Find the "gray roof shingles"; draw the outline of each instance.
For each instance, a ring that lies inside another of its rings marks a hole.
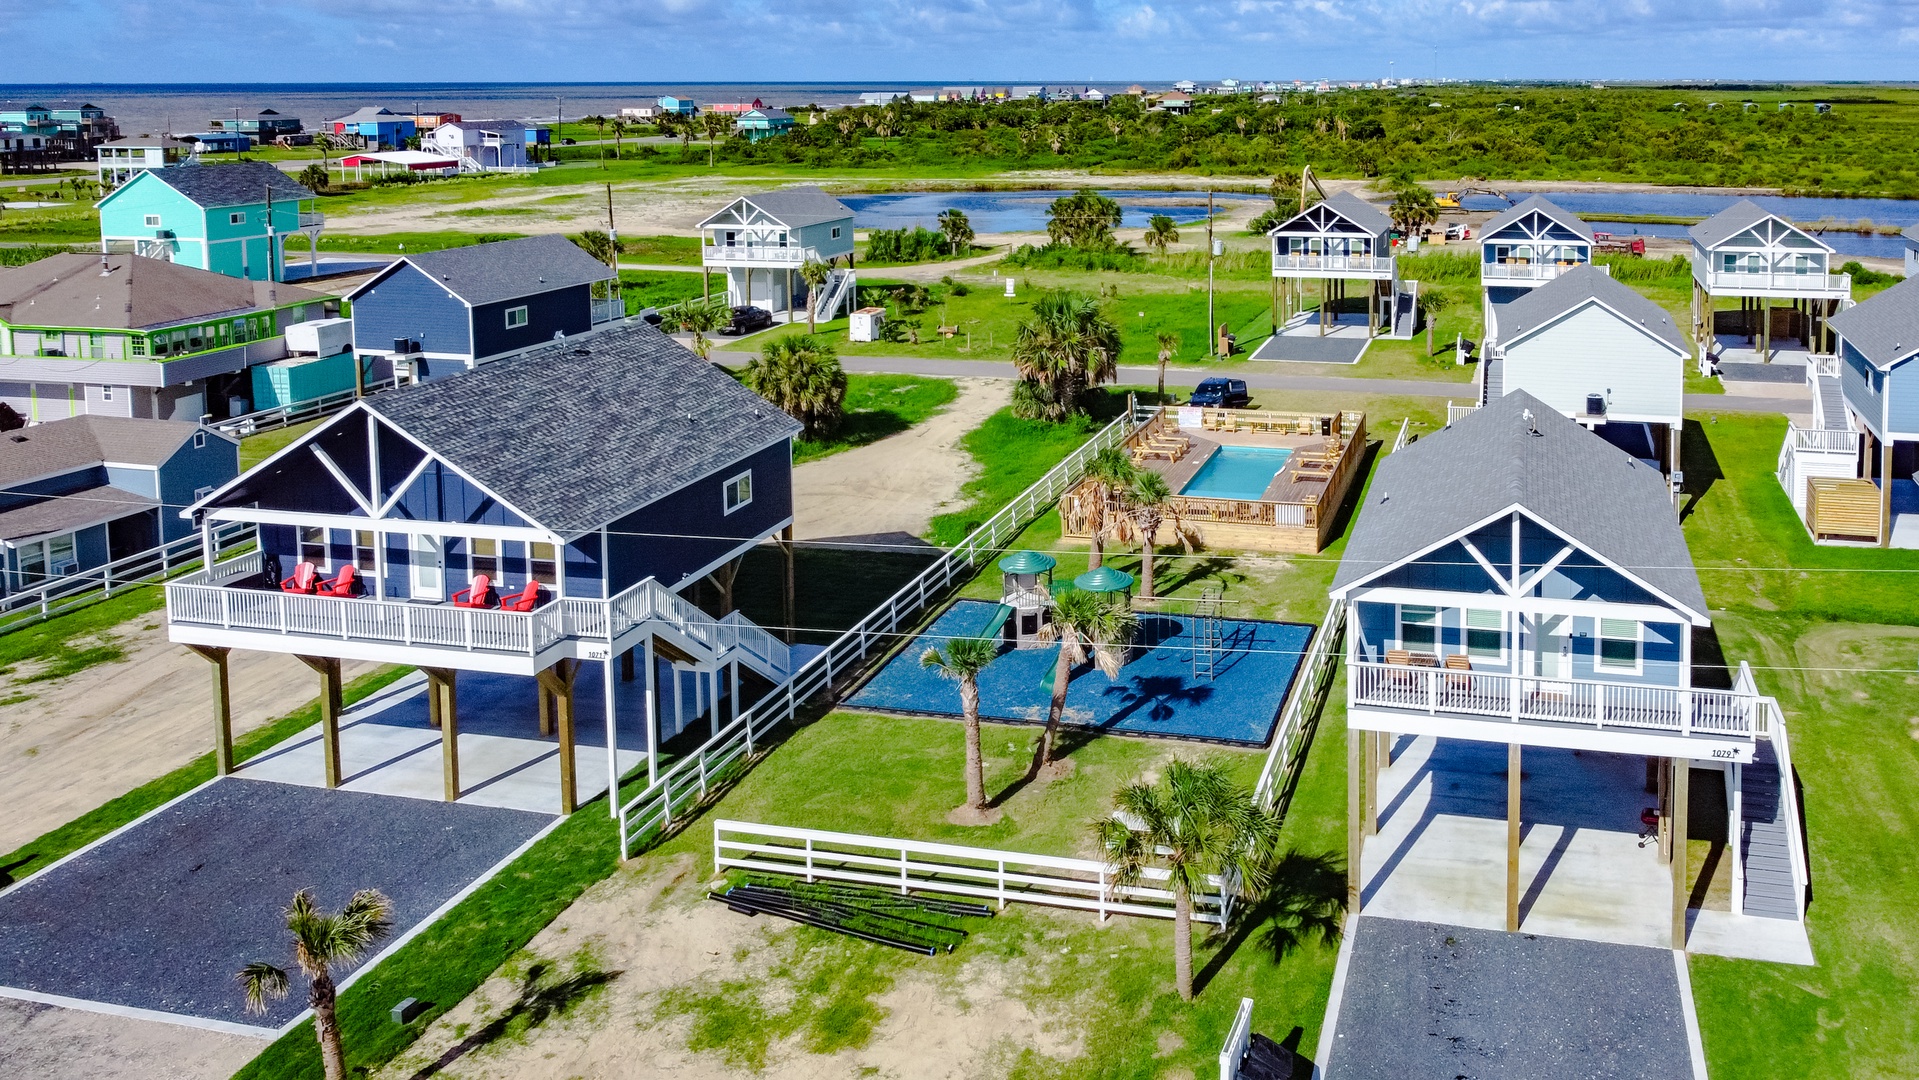
[[[1710,249],[1741,232],[1774,215],[1749,199],[1743,199],[1688,229],[1688,236],[1703,247]]]
[[[1536,212],[1571,230],[1589,242],[1593,240],[1592,229],[1579,217],[1539,195],[1533,195],[1487,221],[1480,231],[1481,237],[1489,237],[1499,230],[1520,220],[1528,214]]]
[[[270,184],[273,199],[290,201],[316,198],[314,192],[271,164],[255,161],[219,164],[181,164],[149,172],[203,209],[264,203]]]
[[[1508,343],[1591,300],[1596,300],[1683,353],[1690,353],[1691,348],[1684,333],[1678,329],[1670,313],[1640,293],[1614,279],[1598,267],[1589,264],[1574,268],[1498,308],[1497,321],[1500,340]]]
[[[596,529],[801,430],[798,423],[715,366],[699,358],[651,326],[634,321],[483,365],[470,373],[369,398],[364,403],[544,527],[570,537]]]
[[[1832,316],[1829,321],[1835,331],[1877,367],[1887,368],[1919,351],[1919,278],[1911,278]]]
[[[27,427],[0,435],[0,489],[46,476],[111,462],[152,466],[163,464],[188,440],[202,430],[198,425],[184,422],[84,415]]]
[[[11,270],[0,270],[0,322],[8,325],[112,329],[134,329],[172,325],[185,321],[322,301],[325,296],[293,285],[239,279],[177,263],[124,254],[102,256],[63,252]]]
[[[1317,206],[1323,205],[1333,209],[1371,235],[1382,235],[1391,229],[1391,219],[1372,204],[1348,191],[1342,190],[1296,215],[1269,231],[1269,235],[1288,232],[1291,225]]]
[[[404,259],[471,305],[481,305],[611,279],[616,273],[561,234],[547,234],[526,238],[452,248],[410,256]],[[384,274],[352,293],[352,297],[374,286]]]
[[[744,198],[791,229],[852,217],[852,211],[818,186],[803,185],[747,195]]]
[[[1375,471],[1332,586],[1336,591],[1392,567],[1515,505],[1594,555],[1621,568],[1700,619],[1706,618],[1707,606],[1663,476],[1523,391],[1514,391],[1384,459]],[[1530,408],[1539,436],[1532,436],[1523,414]]]

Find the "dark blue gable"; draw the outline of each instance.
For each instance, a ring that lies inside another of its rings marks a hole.
[[[557,335],[573,336],[591,329],[591,285],[583,285],[532,294],[503,301],[476,306],[473,310],[474,357],[485,358],[549,342]],[[527,308],[525,324],[516,328],[507,326],[507,312],[521,307]]]
[[[368,352],[387,352],[395,339],[417,340],[425,353],[468,357],[473,354],[468,306],[414,266],[403,262],[354,298],[352,305],[353,338],[356,349]]]
[[[44,501],[47,497],[61,495],[80,490],[109,484],[109,477],[105,466],[92,466],[10,487],[0,492],[0,512]]]
[[[609,528],[609,560],[614,593],[652,576],[669,588],[678,588],[687,577],[723,557],[743,540],[766,535],[792,516],[791,451],[788,441],[782,441],[735,464],[715,472],[618,521]],[[729,480],[748,470],[752,473],[753,501],[730,514],[725,513],[723,489]]]

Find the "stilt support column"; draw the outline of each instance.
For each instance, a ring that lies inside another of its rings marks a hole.
[[[299,660],[321,676],[320,704],[325,781],[326,788],[338,788],[342,782],[342,771],[340,749],[340,717],[343,710],[343,693],[340,658],[332,657],[296,656]]]
[[[217,775],[229,775],[234,768],[231,716],[231,699],[228,667],[230,648],[224,647],[189,645],[189,649],[208,661],[211,667],[214,720],[214,754]]]
[[[1347,911],[1353,915],[1360,912],[1362,876],[1361,860],[1363,841],[1362,819],[1364,815],[1365,779],[1362,742],[1366,734],[1349,728],[1347,763],[1348,782],[1347,875]]]
[[[553,666],[539,673],[537,677],[540,692],[543,718],[550,714],[556,719],[558,728],[561,813],[570,815],[577,807],[577,787],[575,743],[575,701],[574,690],[579,664],[578,660],[562,659]]]
[[[1690,760],[1686,759],[1672,759],[1671,834],[1672,907],[1671,948],[1682,951],[1686,945],[1689,862],[1687,844]]]
[[[453,669],[433,668],[420,668],[428,682],[429,722],[441,731],[443,764],[444,800],[450,802],[456,801],[461,791],[459,776],[457,739],[458,727],[456,673]]]
[[[1506,887],[1506,927],[1508,931],[1518,931],[1520,924],[1519,898],[1522,780],[1522,746],[1513,742],[1508,747]]]

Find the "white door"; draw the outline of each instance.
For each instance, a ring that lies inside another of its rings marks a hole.
[[[440,537],[424,536],[413,536],[411,543],[411,595],[413,599],[439,601],[445,599],[444,580],[444,542]]]
[[[1549,616],[1540,618],[1535,639],[1535,675],[1540,678],[1561,679],[1570,677],[1572,673],[1571,656],[1571,616]]]

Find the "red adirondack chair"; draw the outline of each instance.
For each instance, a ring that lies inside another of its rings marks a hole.
[[[294,575],[281,581],[283,591],[295,593],[310,593],[314,591],[318,572],[316,567],[312,562],[302,561],[296,567]]]
[[[503,595],[500,599],[501,610],[519,612],[531,612],[540,602],[541,584],[536,581],[529,581],[519,593]]]
[[[334,578],[316,582],[314,591],[320,595],[336,597],[353,597],[356,592],[357,567],[351,563],[341,567]]]
[[[494,598],[493,591],[489,577],[483,573],[474,576],[469,588],[456,591],[451,598],[453,606],[461,608],[484,608],[490,606]]]

